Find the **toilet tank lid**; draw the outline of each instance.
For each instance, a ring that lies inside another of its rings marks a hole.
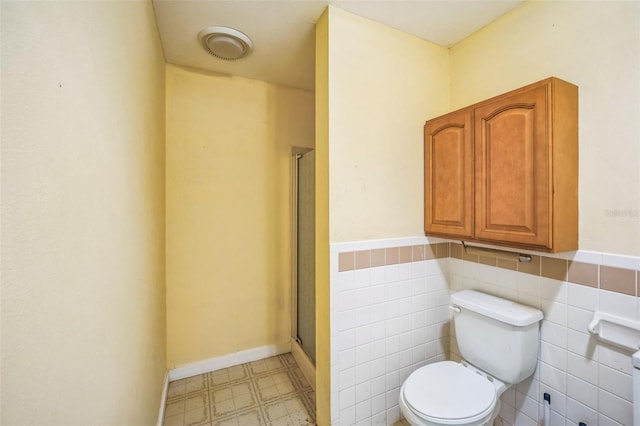
[[[505,299],[473,290],[464,290],[451,295],[451,302],[457,306],[514,326],[527,326],[543,319],[543,314],[540,310]]]

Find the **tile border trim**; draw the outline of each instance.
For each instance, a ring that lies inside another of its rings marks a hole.
[[[337,255],[335,270],[343,272],[429,260],[453,258],[533,275],[572,283],[633,296],[640,296],[640,257],[636,257],[603,253],[583,251],[547,255],[531,252],[532,263],[520,263],[464,253],[460,243],[434,238],[421,237],[390,240],[368,241],[332,244]],[[626,278],[624,282],[611,283],[604,279],[612,274]]]

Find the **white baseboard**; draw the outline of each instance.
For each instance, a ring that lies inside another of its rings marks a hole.
[[[169,374],[168,371],[165,375],[164,383],[163,385],[163,389],[159,411],[157,426],[162,426],[163,424],[165,408],[165,404],[167,397],[168,388],[169,380]]]
[[[291,351],[292,355],[296,361],[302,373],[309,383],[315,392],[316,386],[316,382],[315,367],[312,361],[302,349],[296,341],[292,341],[291,346]]]
[[[221,369],[278,355],[291,352],[291,343],[270,345],[212,358],[181,366],[169,370],[168,377],[169,381],[173,381]]]

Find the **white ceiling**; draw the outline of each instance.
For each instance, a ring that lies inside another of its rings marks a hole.
[[[379,22],[442,46],[450,47],[520,4],[526,0],[260,0],[256,1],[232,0],[153,0],[160,35],[167,62],[174,64],[222,74],[229,74],[314,91],[315,23],[329,3],[330,4],[366,18]],[[209,55],[200,45],[197,39],[198,32],[208,26],[228,26],[244,32],[252,39],[255,49],[249,56],[236,62],[228,62]]]

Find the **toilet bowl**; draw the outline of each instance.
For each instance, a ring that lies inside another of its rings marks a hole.
[[[422,367],[414,372],[403,384],[400,391],[399,402],[400,408],[407,420],[413,425],[435,426],[440,425],[454,425],[475,426],[492,424],[500,408],[500,397],[508,387],[502,382],[490,376],[465,362],[458,363],[450,361],[443,361]]]
[[[539,324],[543,317],[540,310],[477,291],[467,290],[450,295],[457,342],[463,362],[442,361],[424,366],[411,373],[400,389],[399,406],[404,418],[414,426],[427,426],[450,425],[470,426],[491,425],[500,410],[500,396],[513,384],[517,384],[533,374],[536,366],[539,341]]]

